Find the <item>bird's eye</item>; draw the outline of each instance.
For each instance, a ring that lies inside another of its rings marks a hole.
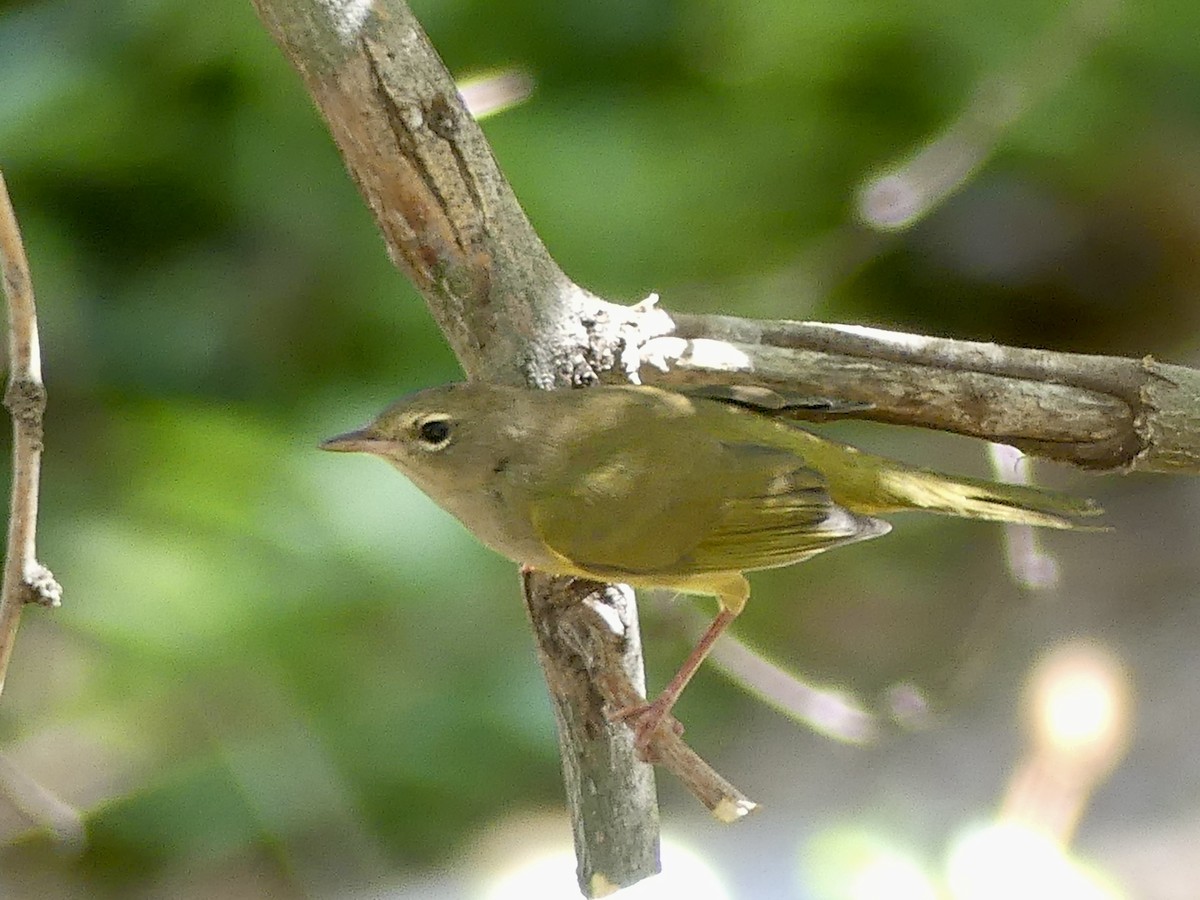
[[[440,449],[449,443],[451,432],[450,420],[445,417],[432,417],[420,423],[417,430],[418,436],[423,445],[428,449]]]

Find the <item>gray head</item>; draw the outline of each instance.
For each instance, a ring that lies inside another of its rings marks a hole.
[[[481,489],[501,464],[519,434],[518,423],[529,420],[518,414],[523,397],[531,393],[520,389],[473,383],[456,383],[419,391],[394,403],[369,425],[322,442],[321,449],[342,452],[365,452],[387,460],[440,503],[451,495]]]

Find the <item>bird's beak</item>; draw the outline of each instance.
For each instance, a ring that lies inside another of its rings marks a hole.
[[[387,443],[373,433],[369,427],[344,433],[323,441],[319,446],[322,450],[341,452],[355,452],[378,453],[382,445]]]

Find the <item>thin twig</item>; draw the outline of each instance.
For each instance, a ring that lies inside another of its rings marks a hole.
[[[10,376],[4,402],[13,419],[13,471],[9,531],[0,600],[0,692],[3,688],[23,605],[32,602],[54,607],[61,603],[61,589],[49,570],[39,564],[36,557],[36,534],[40,464],[43,442],[43,415],[47,398],[42,380],[35,304],[29,270],[17,223],[4,179],[0,174],[0,264],[9,311],[10,341],[9,346]]]
[[[1046,590],[1054,587],[1059,583],[1060,571],[1057,560],[1044,546],[1040,534],[1030,525],[1018,523],[1005,523],[1003,527],[1003,541],[1007,566],[1010,574],[1016,583],[1029,590]],[[999,481],[1010,484],[1027,485],[1032,483],[1029,469],[1025,464],[1025,458],[1020,450],[1005,444],[991,443],[988,447],[992,471]]]
[[[987,160],[1010,127],[1037,102],[1062,85],[1113,27],[1121,0],[1077,0],[1066,7],[1013,65],[989,75],[975,89],[968,103],[944,129],[903,162],[878,173],[859,190],[858,215],[867,226],[888,232],[908,228],[960,189]]]
[[[818,733],[847,744],[866,744],[878,739],[881,729],[876,717],[861,706],[851,695],[839,690],[821,688],[777,665],[736,638],[734,634],[726,632],[714,646],[709,661],[741,687],[755,694],[768,704]],[[690,637],[695,640],[706,627],[706,619],[694,609],[679,605],[671,611],[683,622]]]
[[[584,690],[598,690],[603,700],[602,708],[608,713],[645,703],[643,676],[639,666],[635,672],[626,671],[625,664],[629,634],[619,598],[629,588],[608,586],[582,580],[573,580],[571,602],[562,607],[556,620],[554,639],[568,650],[580,675]],[[654,734],[648,749],[655,761],[670,771],[721,821],[732,822],[739,820],[755,809],[758,805],[715,771],[688,746],[674,730],[663,727]],[[596,731],[601,740],[608,728]],[[622,771],[627,767],[619,764],[612,769]],[[545,577],[526,574],[527,586],[530,578]]]
[[[82,851],[86,842],[82,812],[46,788],[4,754],[0,754],[0,790],[31,822],[50,831],[60,848],[72,852]]]
[[[656,762],[674,774],[687,789],[720,821],[730,823],[740,820],[758,808],[758,804],[717,772],[683,741],[682,737],[669,729],[660,729],[651,740],[650,749]],[[611,709],[620,709],[644,703],[646,699],[629,682],[614,675],[611,668],[597,666],[593,673],[596,684]],[[595,634],[599,630],[589,627],[587,634]],[[587,602],[580,609],[586,609]]]

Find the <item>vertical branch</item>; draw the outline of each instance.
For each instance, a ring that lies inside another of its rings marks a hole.
[[[537,640],[538,654],[550,691],[560,742],[563,774],[576,851],[577,881],[585,897],[602,897],[659,872],[658,820],[653,768],[639,759],[628,729],[611,723],[604,713],[611,700],[598,683],[602,674],[627,689],[636,704],[644,693],[644,678],[633,593],[628,587],[556,578],[528,569],[521,570],[526,604]]]
[[[542,388],[590,385],[615,368],[634,378],[640,360],[637,350],[650,336],[668,333],[674,325],[651,301],[626,308],[603,300],[574,284],[558,267],[528,221],[452,78],[404,0],[251,0],[266,28],[298,71],[382,231],[392,258],[418,288],[469,378]],[[598,690],[575,689],[578,657],[558,635],[556,612],[567,595],[566,579],[539,579],[526,601],[541,640],[540,654],[555,705],[570,808],[578,844],[580,887],[590,897],[633,883],[658,870],[658,820],[652,767],[636,757],[632,733],[625,724],[606,720]],[[631,591],[613,594],[624,624],[621,658],[610,657],[621,680],[641,668],[635,605]]]
[[[22,608],[27,601],[55,607],[61,602],[61,589],[50,572],[36,561],[36,531],[41,453],[43,448],[43,419],[46,397],[41,375],[40,350],[32,285],[20,233],[4,181],[0,174],[0,264],[9,314],[9,351],[10,375],[4,401],[13,419],[13,467],[9,529],[0,600],[0,687],[2,691]]]
[[[659,872],[658,823],[653,769],[641,761],[627,729],[613,728],[606,711],[623,709],[645,702],[644,678],[633,593],[627,585],[606,585],[581,579],[555,578],[524,567],[522,571],[527,610],[537,638],[538,654],[548,682],[564,750],[562,764],[575,841],[578,884],[586,897],[602,897]],[[750,814],[758,805],[705,762],[671,729],[660,729],[650,743],[653,759],[671,772],[722,822],[733,823]]]

